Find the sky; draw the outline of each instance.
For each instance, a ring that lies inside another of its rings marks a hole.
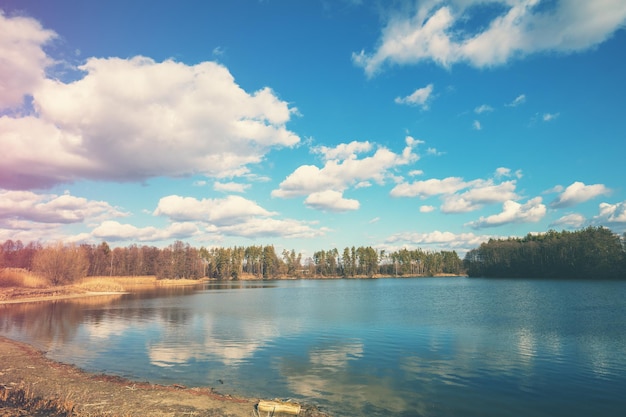
[[[456,250],[461,255],[489,239],[604,225],[620,235],[626,231],[626,0],[464,0],[384,1],[380,0],[80,1],[0,0],[0,240],[128,245],[166,246],[179,239],[196,247],[268,245],[312,255],[316,250],[360,246],[382,249]]]

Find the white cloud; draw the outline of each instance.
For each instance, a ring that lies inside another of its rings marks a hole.
[[[509,177],[512,169],[504,167],[500,167],[496,169],[496,176],[497,178],[504,177]]]
[[[231,192],[244,193],[250,186],[249,184],[245,184],[237,183],[233,182],[223,183],[216,181],[214,184],[213,189],[216,191],[224,192],[226,193]]]
[[[388,243],[400,243],[405,245],[418,246],[416,247],[427,246],[432,247],[438,250],[459,250],[464,252],[471,248],[475,247],[488,240],[490,236],[482,236],[471,233],[464,233],[458,234],[446,231],[444,232],[436,230],[436,231],[424,233],[408,232],[397,233],[390,236],[384,241]]]
[[[428,148],[427,148],[426,152],[428,155],[439,156],[443,155],[445,152],[438,151],[436,148],[430,147]]]
[[[609,194],[611,190],[606,187],[602,184],[586,185],[581,182],[574,182],[563,191],[550,205],[553,208],[561,208],[570,207],[575,205],[592,199],[601,195],[605,195]]]
[[[506,181],[495,185],[492,180],[475,180],[471,185],[469,190],[460,194],[454,194],[444,197],[444,202],[440,209],[444,213],[463,213],[480,209],[483,205],[503,202],[510,200],[518,199],[520,197],[515,193],[516,181]]]
[[[424,174],[424,171],[422,170],[412,170],[407,174],[410,176],[420,176]]]
[[[579,228],[583,226],[586,222],[586,218],[582,214],[576,213],[572,213],[567,215],[563,216],[550,224],[551,227],[556,227],[558,226],[574,228]]]
[[[420,181],[416,181],[412,183],[403,183],[399,184],[392,189],[390,193],[391,197],[415,197],[426,198],[437,195],[444,194],[451,194],[469,186],[461,177],[449,177],[444,179],[431,179]]]
[[[239,196],[229,196],[222,199],[205,199],[199,200],[192,197],[183,197],[176,195],[171,195],[166,197],[161,198],[153,215],[162,216],[166,216],[175,221],[202,221],[212,223],[218,225],[228,225],[235,222],[239,222],[241,218],[252,216],[268,217],[276,214],[268,211],[261,207],[257,203]]]
[[[561,185],[557,185],[549,189],[544,191],[543,194],[561,193],[564,189],[565,188]]]
[[[522,94],[518,96],[510,103],[506,104],[507,107],[516,107],[526,102],[526,98],[525,94]]]
[[[516,192],[516,180],[504,181],[497,183],[492,179],[478,179],[470,181],[465,181],[459,177],[450,177],[443,179],[429,179],[410,183],[404,182],[397,184],[390,192],[391,197],[418,197],[424,199],[439,195],[443,202],[440,208],[442,213],[463,213],[477,210],[488,204],[502,203],[508,200],[515,200],[519,198]],[[511,169],[501,167],[496,170],[495,178],[511,177]],[[514,174],[520,179],[521,175],[519,170]]]
[[[277,189],[272,191],[272,197],[285,198],[317,194],[309,200],[309,207],[322,209],[321,196],[329,197],[332,193],[318,194],[324,192],[331,191],[341,193],[350,187],[362,186],[370,181],[382,184],[391,176],[390,170],[399,166],[408,164],[418,160],[418,156],[413,152],[413,148],[422,142],[409,136],[405,138],[406,146],[401,154],[397,154],[384,147],[380,147],[370,156],[365,156],[359,159],[356,155],[356,151],[363,152],[372,148],[367,142],[361,143],[341,144],[334,148],[317,148],[317,152],[321,153],[327,157],[324,166],[320,168],[314,165],[303,165],[299,167],[282,181]],[[358,208],[356,200],[340,200],[342,209],[353,209]]]
[[[614,204],[610,204],[604,202],[599,205],[599,215],[593,218],[598,222],[608,224],[626,224],[626,201],[625,201]]]
[[[255,217],[257,218],[245,218],[236,224],[220,227],[217,231],[226,235],[251,238],[266,237],[276,237],[306,239],[325,235],[330,230],[327,228],[317,228],[313,227],[314,224],[291,219],[285,219],[263,218]]]
[[[413,93],[405,97],[396,97],[395,102],[398,104],[404,104],[414,106],[420,106],[426,111],[429,107],[429,102],[432,96],[432,93],[434,88],[434,84],[430,84],[425,87],[416,89]]]
[[[482,130],[482,126],[479,120],[474,120],[472,126],[474,130],[478,130],[478,131]]]
[[[474,111],[476,114],[480,114],[488,112],[493,112],[494,110],[494,108],[488,105],[484,104],[475,108]]]
[[[44,77],[44,69],[51,61],[40,48],[55,35],[41,28],[35,20],[23,18],[7,18],[1,15],[0,30],[8,34],[0,36],[0,50],[3,58],[0,64],[0,79],[9,81],[9,88],[1,94],[0,107],[13,107],[21,104],[23,95],[31,95],[35,112],[28,114],[28,105],[13,114],[0,117],[0,147],[3,151],[3,162],[0,168],[0,186],[9,189],[25,189],[46,187],[59,183],[87,179],[123,181],[138,181],[157,176],[177,176],[199,174],[220,178],[248,174],[250,164],[259,163],[268,151],[275,147],[292,147],[301,139],[284,126],[297,110],[278,98],[269,87],[249,94],[237,84],[227,68],[215,62],[204,62],[191,66],[172,61],[156,62],[146,57],[122,58],[89,58],[80,68],[84,77],[68,83]]]
[[[38,194],[28,191],[14,191],[0,190],[0,218],[29,222],[32,228],[32,223],[57,223],[61,224],[80,223],[88,221],[97,221],[109,217],[121,217],[127,214],[103,201],[95,201],[80,197],[73,196],[68,193],[62,195],[50,194]]]
[[[355,159],[359,153],[365,153],[371,151],[372,147],[371,143],[367,141],[363,142],[353,141],[347,144],[342,143],[332,148],[324,146],[320,146],[313,149],[313,152],[318,153],[323,155],[325,160],[336,160]]]
[[[546,122],[556,119],[560,114],[558,113],[544,113],[542,117],[543,121]]]
[[[432,212],[435,210],[435,207],[430,205],[422,205],[421,207],[420,205],[419,211],[423,213],[427,213]]]
[[[324,191],[316,192],[309,195],[304,202],[308,207],[319,210],[338,212],[351,211],[359,209],[360,204],[357,200],[344,198],[341,192],[330,190],[326,190]]]
[[[353,61],[364,69],[368,76],[372,76],[387,64],[413,64],[425,61],[432,61],[445,67],[464,62],[479,68],[505,64],[512,59],[539,52],[554,51],[569,53],[585,50],[604,41],[623,25],[626,20],[626,4],[621,0],[599,0],[591,2],[569,1],[554,2],[543,8],[538,8],[539,0],[495,0],[491,2],[492,10],[501,9],[500,14],[487,20],[482,16],[491,16],[483,13],[484,2],[480,0],[451,0],[446,2],[438,1],[419,2],[414,13],[392,15],[383,30],[379,45],[373,53],[353,53]],[[478,22],[473,27],[464,27],[464,23],[472,19]]]
[[[493,227],[511,223],[519,223],[538,222],[546,215],[546,206],[542,202],[542,197],[536,197],[522,204],[512,200],[505,201],[502,208],[502,212],[498,214],[486,217],[482,217],[477,221],[468,224],[476,229],[480,228]]]
[[[172,195],[161,198],[153,214],[166,217],[175,222],[185,222],[185,224],[194,224],[198,230],[203,228],[207,232],[216,236],[223,235],[245,237],[249,238],[278,236],[288,238],[308,238],[324,235],[328,229],[324,228],[314,228],[313,224],[292,219],[273,219],[278,213],[268,211],[252,201],[239,196],[229,196],[222,199],[200,199]],[[153,229],[147,232],[157,233]]]
[[[499,178],[508,177],[514,176],[519,179],[523,177],[523,175],[522,170],[519,169],[514,172],[509,168],[505,167],[499,167],[498,169],[497,167],[495,174],[495,178]]]
[[[0,69],[0,110],[20,107],[24,101],[24,96],[31,93],[45,79],[45,68],[54,63],[46,54],[43,47],[58,36],[52,31],[43,29],[39,22],[31,18],[18,16],[8,18],[0,8]]]
[[[150,242],[174,239],[181,239],[188,238],[199,232],[196,225],[189,222],[173,223],[164,229],[160,229],[156,227],[152,226],[140,228],[130,224],[122,224],[116,221],[109,221],[104,222],[92,230],[91,235],[97,238],[109,241],[133,241]]]

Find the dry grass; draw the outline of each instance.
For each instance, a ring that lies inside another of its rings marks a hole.
[[[44,278],[24,269],[16,268],[5,268],[0,270],[0,287],[10,287],[33,288],[44,288],[49,286],[49,282]]]
[[[153,276],[120,277],[118,276],[97,276],[93,277],[86,277],[74,285],[87,291],[100,292],[122,292],[142,288],[155,286],[157,279]]]
[[[199,280],[177,279],[169,279],[157,280],[155,276],[98,276],[84,278],[78,283],[74,285],[87,291],[100,292],[123,292],[144,289],[158,286],[191,285],[197,284]]]
[[[30,415],[58,417],[72,415],[76,405],[71,399],[71,394],[67,394],[65,398],[52,398],[44,399],[34,394],[30,387],[24,386],[9,387],[4,385],[0,385],[0,406],[8,406],[15,414],[8,413],[7,415]],[[29,414],[22,414],[23,411]]]

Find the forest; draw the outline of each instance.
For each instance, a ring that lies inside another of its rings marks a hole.
[[[432,276],[442,274],[458,275],[463,272],[462,261],[455,251],[430,252],[404,249],[391,253],[376,250],[371,247],[346,247],[341,253],[336,249],[316,251],[313,256],[303,259],[302,254],[287,250],[278,255],[273,245],[263,245],[207,248],[195,248],[179,240],[164,248],[133,245],[112,248],[105,242],[96,245],[84,244],[79,245],[58,243],[47,247],[33,241],[25,245],[20,241],[7,240],[0,245],[0,268],[21,268],[45,277],[54,285],[69,283],[86,276],[138,276],[153,275],[158,278],[193,279],[206,277],[221,280],[252,279],[372,277],[377,275],[396,276]]]
[[[626,279],[626,234],[621,238],[608,229],[601,227],[589,227],[578,231],[551,231],[541,234],[529,234],[522,238],[492,239],[469,251],[462,261],[455,251],[432,251],[401,249],[393,252],[360,246],[316,251],[309,257],[305,258],[294,250],[284,250],[278,255],[273,245],[196,248],[179,240],[164,248],[133,245],[111,248],[108,243],[75,245],[59,243],[45,246],[37,242],[24,244],[20,241],[7,240],[0,245],[0,268],[21,268],[44,277],[53,285],[70,283],[87,276],[141,276],[152,275],[158,278],[195,279],[206,277],[219,280],[305,278],[348,278],[352,277],[466,275],[472,277]]]
[[[493,239],[468,252],[464,259],[464,266],[469,277],[536,278],[599,279],[626,279],[626,234],[621,238],[605,227],[588,227],[588,228],[572,232],[566,231],[558,232],[551,230],[543,234],[529,234],[523,238]]]

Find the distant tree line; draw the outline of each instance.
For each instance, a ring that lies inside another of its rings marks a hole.
[[[264,245],[206,248],[195,248],[179,240],[164,248],[134,245],[112,248],[105,242],[98,244],[59,244],[47,246],[36,243],[24,244],[20,241],[7,240],[0,245],[0,268],[23,268],[45,277],[54,285],[68,283],[85,276],[134,276],[153,275],[158,278],[191,279],[206,277],[223,280],[257,277],[265,279],[286,278],[321,278],[391,276],[413,276],[460,275],[465,273],[473,277],[576,278],[626,278],[626,233],[623,238],[602,227],[590,227],[574,232],[551,230],[543,234],[530,234],[522,238],[492,239],[469,251],[462,262],[455,251],[431,251],[402,249],[392,252],[366,247],[346,247],[340,252],[337,248],[316,251],[310,258],[305,259],[293,250],[283,250],[279,257],[273,245]]]
[[[614,279],[626,279],[626,233],[622,239],[607,228],[601,227],[588,227],[588,228],[572,232],[566,231],[558,232],[551,230],[543,234],[529,234],[523,238],[492,239],[467,253],[464,259],[464,265],[469,276],[474,277],[514,277],[537,278]]]
[[[313,262],[314,270],[309,273],[320,276],[337,276],[346,277],[383,275],[388,276],[433,276],[441,274],[459,275],[463,273],[463,264],[456,251],[446,251],[436,252],[424,251],[420,249],[414,250],[403,249],[389,253],[384,250],[377,251],[371,247],[346,247],[341,253],[336,249],[324,251],[318,251],[313,254]]]
[[[61,244],[44,246],[39,243],[29,243],[25,245],[20,241],[7,240],[0,245],[0,268],[22,268],[44,276],[54,285],[69,283],[85,276],[136,276],[153,275],[158,278],[191,279],[206,277],[223,280],[239,279],[245,276],[267,279],[290,277],[290,278],[371,277],[376,275],[399,276],[431,276],[439,274],[463,274],[463,263],[455,251],[429,252],[403,249],[395,252],[378,251],[370,247],[346,247],[341,253],[336,249],[316,251],[311,258],[303,260],[302,255],[293,250],[283,250],[279,257],[273,245],[263,245],[207,248],[195,248],[179,240],[164,248],[134,245],[112,248],[105,242],[98,244]]]

